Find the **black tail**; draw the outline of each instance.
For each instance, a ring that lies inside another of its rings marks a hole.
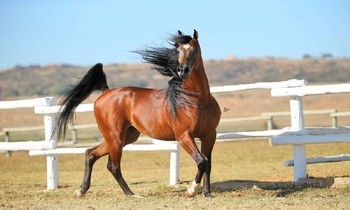
[[[100,62],[90,69],[87,73],[79,82],[79,83],[67,92],[60,103],[60,105],[65,105],[61,113],[58,117],[57,124],[55,130],[56,132],[58,128],[58,139],[63,133],[63,137],[65,136],[68,122],[72,121],[73,115],[74,117],[74,112],[78,105],[86,99],[90,94],[96,90],[101,90],[101,91],[105,90],[109,88],[107,84],[106,77],[103,71],[103,66]]]

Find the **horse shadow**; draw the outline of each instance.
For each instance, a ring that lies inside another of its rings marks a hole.
[[[301,179],[297,182],[289,181],[267,181],[245,180],[230,180],[218,182],[211,183],[212,192],[213,191],[217,193],[228,192],[232,192],[253,189],[257,189],[269,191],[273,191],[277,193],[276,196],[279,197],[284,197],[289,194],[311,188],[329,188],[334,186],[336,178],[307,178],[305,179]]]

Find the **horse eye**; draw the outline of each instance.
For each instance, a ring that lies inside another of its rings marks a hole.
[[[175,47],[177,48],[181,45],[179,43],[175,43]]]

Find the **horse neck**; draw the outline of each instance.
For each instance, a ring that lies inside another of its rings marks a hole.
[[[200,93],[199,100],[203,99],[205,101],[209,99],[210,95],[210,91],[208,79],[206,75],[202,58],[200,53],[199,52],[196,59],[191,66],[191,72],[188,78],[183,82],[182,87],[195,93]]]

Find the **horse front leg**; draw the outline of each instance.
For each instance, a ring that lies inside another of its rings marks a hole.
[[[198,194],[200,187],[201,180],[205,171],[206,171],[208,165],[207,161],[202,155],[199,151],[197,146],[194,141],[193,137],[190,134],[186,133],[182,135],[179,141],[181,145],[187,153],[191,155],[191,156],[195,161],[197,165],[198,171],[195,177],[195,178],[191,184],[191,186],[187,188],[186,194],[190,197],[192,197]]]
[[[90,187],[91,180],[91,176],[94,163],[101,157],[107,154],[108,154],[108,149],[107,144],[105,141],[103,142],[97,146],[90,149],[86,150],[85,155],[85,165],[83,181],[80,189],[76,191],[77,198],[83,196],[87,192]]]
[[[213,132],[205,137],[206,138],[201,138],[201,151],[204,157],[207,161],[207,167],[204,173],[203,180],[203,188],[202,193],[204,197],[213,197],[211,193],[210,185],[211,165],[211,160],[212,152],[216,139],[216,131]]]
[[[203,180],[203,186],[202,195],[205,197],[213,197],[211,193],[210,184],[211,165],[211,154],[207,156],[207,167],[204,173]]]

